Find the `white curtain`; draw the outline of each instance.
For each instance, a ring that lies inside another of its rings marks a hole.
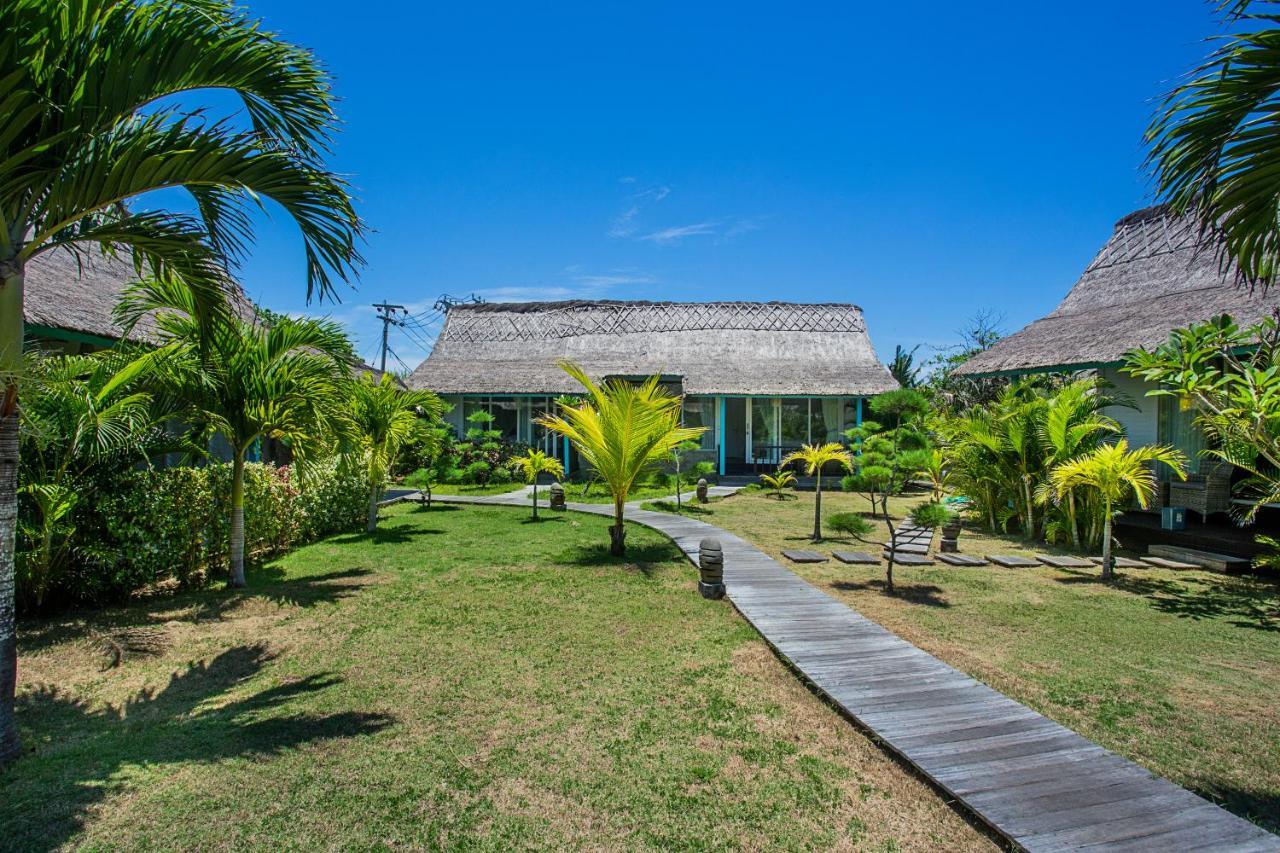
[[[821,401],[823,418],[826,430],[825,442],[837,442],[842,440],[841,421],[843,402],[840,398],[823,398]]]

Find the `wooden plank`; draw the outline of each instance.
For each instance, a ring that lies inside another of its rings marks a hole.
[[[1148,565],[1162,568],[1188,570],[1202,568],[1195,564],[1183,561],[1160,557],[1147,556],[1141,559]]]
[[[1092,562],[1086,559],[1067,556],[1039,555],[1038,560],[1042,563],[1049,566],[1057,568],[1093,568]]]
[[[829,561],[827,557],[815,551],[803,550],[783,550],[782,555],[793,562],[800,563],[821,563]]]
[[[991,562],[1005,568],[1027,568],[1036,567],[1040,564],[1035,560],[1017,555],[990,555],[988,558]]]
[[[976,567],[985,566],[989,564],[986,559],[969,555],[954,553],[944,553],[936,554],[937,559],[945,563],[956,566],[967,567]]]
[[[1223,571],[1248,570],[1251,566],[1251,561],[1237,556],[1165,544],[1153,544],[1148,547],[1148,553],[1153,556],[1167,558],[1208,568]]]
[[[841,563],[857,565],[880,565],[880,558],[868,552],[860,551],[835,551],[832,556]]]

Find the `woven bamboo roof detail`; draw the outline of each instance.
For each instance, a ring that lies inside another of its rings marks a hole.
[[[430,355],[410,376],[410,386],[455,394],[569,393],[579,389],[557,365],[561,360],[573,360],[597,378],[659,374],[680,377],[686,394],[774,394],[853,395],[872,394],[897,387],[872,348],[861,309],[854,305],[833,303],[569,301],[532,303],[465,304],[452,307]]]

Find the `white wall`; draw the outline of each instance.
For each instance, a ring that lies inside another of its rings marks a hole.
[[[1158,398],[1144,396],[1153,388],[1150,384],[1121,373],[1113,367],[1099,369],[1099,375],[1114,386],[1112,393],[1121,398],[1125,398],[1140,408],[1136,410],[1125,406],[1109,407],[1103,411],[1122,425],[1131,445],[1152,445],[1158,443]]]

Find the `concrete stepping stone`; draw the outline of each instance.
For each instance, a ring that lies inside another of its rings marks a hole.
[[[1140,560],[1117,556],[1113,558],[1113,563],[1115,568],[1133,569],[1136,568],[1147,568],[1150,566]],[[1103,561],[1102,557],[1093,557],[1089,560],[1096,566],[1101,566]]]
[[[934,565],[934,560],[926,555],[922,555],[899,552],[893,559],[896,565],[909,566],[925,566]]]
[[[990,561],[1000,566],[1007,568],[1027,568],[1036,567],[1040,566],[1039,561],[1016,555],[993,555],[989,557]]]
[[[782,555],[789,560],[796,563],[821,563],[829,561],[827,557],[815,551],[803,550],[783,550]]]
[[[936,558],[947,564],[955,566],[972,567],[984,566],[988,565],[988,561],[985,559],[968,555],[953,553],[939,553]]]
[[[857,551],[850,552],[842,551],[835,551],[832,556],[841,563],[857,565],[879,565],[881,559],[869,552]]]
[[[1172,559],[1160,557],[1147,556],[1142,558],[1142,561],[1149,565],[1163,568],[1187,570],[1190,569],[1199,569],[1204,568],[1199,565]]]
[[[1057,568],[1093,568],[1094,564],[1090,560],[1067,556],[1048,556],[1042,555],[1037,557],[1040,562],[1046,565]]]
[[[884,552],[886,555],[892,550],[899,554],[913,554],[920,555],[927,554],[929,550],[929,545],[919,545],[899,543],[896,548],[892,549],[888,547],[884,548]]]

